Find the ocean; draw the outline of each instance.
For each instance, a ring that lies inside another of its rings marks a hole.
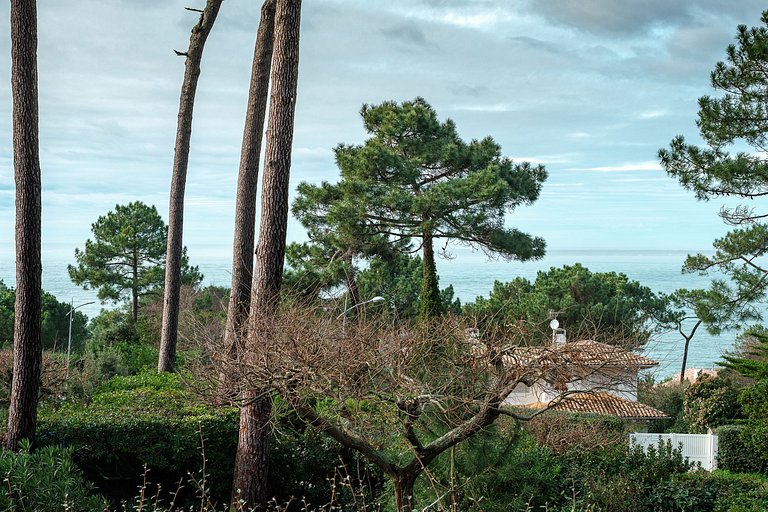
[[[488,295],[495,281],[507,282],[519,276],[534,280],[538,271],[578,263],[593,271],[607,272],[611,271],[620,272],[657,292],[671,292],[679,288],[707,287],[709,277],[681,273],[680,269],[688,251],[638,250],[552,250],[542,260],[524,263],[489,260],[484,254],[463,250],[456,250],[453,259],[437,261],[441,288],[452,283],[456,296],[464,303]],[[73,248],[58,247],[43,250],[43,288],[54,295],[61,301],[73,301],[75,306],[93,301],[79,309],[91,318],[98,314],[102,307],[111,307],[99,303],[95,293],[76,286],[70,281],[67,272],[67,265],[74,263]],[[231,253],[229,248],[197,246],[189,248],[190,263],[198,266],[205,276],[203,284],[230,286]],[[682,359],[683,340],[678,333],[665,333],[653,337],[645,347],[645,355],[660,362],[652,372],[657,379],[669,377],[679,370]],[[714,337],[701,328],[691,343],[687,367],[710,368],[715,366],[723,354],[733,347],[735,333],[727,333]],[[0,277],[7,285],[15,285],[15,276],[12,248],[5,248],[0,253]]]

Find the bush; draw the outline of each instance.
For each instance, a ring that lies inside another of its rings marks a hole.
[[[733,383],[727,379],[716,377],[717,378],[702,379],[688,387],[685,392],[685,415],[691,431],[695,433],[702,433],[712,428],[731,423],[736,419],[742,418],[743,414],[739,400],[739,391]]]
[[[147,464],[153,471],[152,477],[166,489],[174,489],[180,478],[185,480],[188,471],[193,473],[202,467],[201,438],[205,441],[206,470],[213,494],[219,498],[227,496],[237,440],[238,416],[236,409],[218,411],[200,403],[183,387],[179,374],[159,374],[147,372],[136,376],[114,377],[99,388],[90,404],[67,404],[56,410],[42,410],[39,416],[38,436],[41,444],[73,446],[75,458],[88,475],[97,480],[123,482],[125,486],[111,485],[113,499],[124,498],[136,489],[136,479],[143,474],[143,465]]]
[[[555,453],[562,454],[575,449],[591,451],[626,443],[627,435],[627,429],[625,423],[620,418],[607,416],[562,413],[555,411],[550,411],[526,423],[526,428],[533,436],[539,446],[545,447]]]
[[[679,433],[686,433],[690,430],[685,417],[685,392],[688,385],[668,382],[657,385],[652,378],[645,377],[638,383],[638,401],[662,411],[668,415],[669,419],[654,420],[649,427],[649,432],[656,433],[672,432]]]
[[[0,473],[3,477],[4,492],[0,493],[0,509],[8,511],[51,511],[58,510],[83,511],[103,511],[106,507],[106,501],[99,496],[92,495],[92,486],[86,482],[71,460],[72,449],[48,446],[30,454],[28,442],[22,442],[20,453],[15,453],[6,450],[0,451]]]
[[[452,455],[450,450],[441,454],[417,480],[414,492],[418,495],[417,503],[434,504],[429,510],[453,510],[451,501],[455,500],[455,510],[498,512],[533,510],[541,510],[563,501],[564,479],[564,466],[562,461],[548,449],[537,445],[533,437],[513,423],[501,420],[495,425],[456,446]],[[382,494],[386,511],[395,511],[392,488]]]
[[[718,451],[717,464],[719,469],[742,473],[746,473],[761,472],[765,471],[765,465],[756,457],[753,449],[744,437],[748,427],[740,425],[728,425],[717,428],[718,442]]]
[[[763,421],[768,420],[768,380],[763,380],[757,382],[753,385],[746,388],[742,391],[739,397],[739,401],[747,418],[751,421]]]
[[[189,375],[149,371],[131,376],[117,376],[98,386],[90,404],[65,404],[57,410],[41,410],[38,422],[39,442],[44,445],[71,446],[76,461],[90,478],[103,486],[112,502],[134,498],[136,487],[142,483],[145,463],[149,469],[148,479],[154,486],[161,485],[166,499],[175,491],[179,482],[187,482],[191,473],[199,482],[186,486],[178,502],[199,499],[203,452],[205,456],[206,495],[214,501],[228,502],[239,429],[239,410],[232,408],[216,408],[199,401],[186,384]],[[372,493],[378,489],[381,479],[359,456],[344,449],[291,417],[277,417],[270,459],[270,490],[281,503],[293,498],[298,505],[303,498],[314,506],[348,498],[352,502],[348,480],[340,482],[349,473],[351,478],[366,482]]]
[[[706,512],[755,512],[768,510],[768,479],[757,475],[734,474],[727,471],[718,470],[711,473],[701,471],[693,473],[681,475],[674,480],[678,488],[687,492],[689,502],[695,501],[695,507],[685,509]]]
[[[574,451],[567,455],[570,462],[567,481],[573,482],[572,494],[577,497],[577,503],[582,508],[577,509],[635,512],[654,510],[662,496],[668,496],[675,493],[675,488],[664,488],[657,490],[678,475],[688,472],[693,466],[683,457],[679,449],[673,448],[669,442],[657,448],[651,447],[646,452],[639,446],[628,447],[625,445],[595,452]],[[663,510],[680,510],[678,509],[659,509]]]

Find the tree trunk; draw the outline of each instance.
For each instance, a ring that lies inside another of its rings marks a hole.
[[[347,266],[346,273],[346,278],[348,291],[351,305],[353,306],[360,303],[361,301],[359,290],[357,282],[357,278],[354,265],[353,264],[353,255],[351,249],[344,252],[343,259]]]
[[[10,6],[12,95],[13,99],[13,140],[16,198],[16,289],[14,335],[14,356],[6,446],[17,451],[19,441],[24,438],[34,442],[42,358],[41,320],[41,172],[39,160],[37,64],[37,20],[35,0],[12,0]]]
[[[269,438],[271,434],[270,420],[271,416],[271,400],[259,396],[253,390],[244,392],[243,400],[253,405],[243,405],[243,412],[248,410],[248,414],[241,413],[237,455],[234,470],[234,477],[232,491],[232,504],[234,510],[248,510],[256,504],[264,504],[269,498],[266,484],[269,470]]]
[[[192,128],[193,108],[204,45],[214,23],[223,0],[208,0],[197,25],[193,28],[186,57],[185,71],[181,91],[170,195],[165,277],[160,353],[158,364],[158,372],[174,371],[178,326],[181,278],[182,240],[184,197]]]
[[[251,295],[257,191],[259,165],[273,51],[275,0],[266,0],[262,6],[254,53],[251,80],[242,145],[237,188],[233,250],[232,277],[230,297],[228,306],[224,345],[228,351],[227,356],[228,361],[236,360],[246,335]],[[222,395],[228,391],[233,375],[225,368],[220,377]]]
[[[131,290],[132,294],[132,317],[135,331],[138,318],[138,303],[139,299],[138,280],[138,269],[139,265],[138,261],[138,257],[135,253],[132,264],[132,286]]]
[[[275,18],[274,47],[274,63],[265,156],[260,227],[253,284],[248,338],[254,352],[268,350],[269,332],[266,328],[277,311],[284,263],[288,214],[289,183],[298,73],[301,0],[278,0]],[[262,506],[268,498],[266,474],[269,450],[270,418],[263,413],[271,409],[269,390],[247,392],[246,401],[241,410],[240,431],[233,482],[233,501],[242,500],[250,506]]]
[[[432,234],[431,229],[424,227],[422,238],[423,264],[423,272],[420,296],[420,317],[425,320],[439,316],[442,312],[442,307],[439,289],[434,252]]]
[[[682,326],[679,327],[679,331],[683,337],[685,341],[680,375],[679,384],[683,384],[685,380],[685,373],[687,364],[687,360],[690,342],[694,336],[698,328],[701,324],[703,320],[698,320],[692,329],[689,335],[685,335],[682,331]]]
[[[413,495],[415,482],[418,474],[406,473],[401,473],[398,477],[393,479],[393,484],[395,496],[395,503],[397,512],[413,512],[415,500]]]

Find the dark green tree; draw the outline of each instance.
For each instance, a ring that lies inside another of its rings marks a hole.
[[[368,267],[360,271],[358,277],[358,283],[361,297],[368,298],[379,296],[384,297],[387,301],[386,310],[391,314],[400,319],[406,318],[411,319],[416,318],[421,311],[420,294],[423,264],[420,257],[401,253],[394,255],[391,259],[379,258],[374,258],[370,260]],[[440,310],[459,313],[461,308],[459,300],[454,298],[454,288],[450,285],[440,291]]]
[[[611,344],[620,344],[631,348],[645,343],[650,335],[655,320],[661,318],[667,319],[671,313],[667,298],[657,295],[649,288],[629,279],[625,274],[612,272],[592,272],[579,264],[539,272],[533,283],[521,277],[507,283],[496,281],[488,298],[478,297],[474,303],[464,305],[464,312],[477,317],[481,325],[517,329],[533,340],[545,340],[552,336],[549,328],[550,312],[555,313],[562,327],[566,328],[569,338],[588,338]]]
[[[41,332],[43,347],[47,349],[55,348],[66,351],[69,332],[69,316],[70,304],[58,301],[55,296],[43,290],[42,295]],[[7,347],[12,344],[13,336],[15,293],[14,288],[8,286],[0,279],[0,347]],[[87,329],[88,317],[80,311],[75,311],[72,323],[72,334],[73,350],[78,350],[83,344],[88,334]]]
[[[290,289],[303,290],[313,297],[322,292],[329,294],[341,287],[346,288],[350,303],[356,304],[362,301],[357,282],[360,260],[376,257],[391,260],[401,251],[407,251],[408,243],[390,242],[389,237],[366,225],[365,220],[357,215],[358,210],[350,211],[346,208],[352,205],[347,200],[343,184],[324,183],[318,186],[301,182],[297,188],[298,194],[292,205],[292,212],[305,228],[310,238],[310,242],[289,244],[286,255],[288,267],[286,275]]]
[[[434,244],[437,239],[481,249],[490,255],[519,260],[535,259],[544,256],[544,240],[505,226],[505,215],[520,205],[529,204],[536,200],[546,176],[544,166],[532,166],[527,163],[514,164],[510,159],[501,156],[500,146],[490,137],[465,143],[458,135],[455,124],[450,120],[439,122],[436,113],[423,98],[403,103],[387,102],[377,105],[364,105],[361,111],[364,126],[370,137],[361,145],[339,145],[335,150],[337,163],[341,171],[341,181],[335,186],[324,183],[318,187],[304,185],[304,195],[315,197],[316,209],[329,218],[342,223],[354,239],[366,239],[372,234],[383,237],[410,252],[421,250],[423,266],[420,296],[422,317],[432,317],[442,312],[435,262]]]
[[[768,28],[764,26],[749,28],[741,24],[737,30],[736,43],[727,47],[727,61],[717,63],[711,75],[712,86],[720,93],[717,97],[705,96],[699,99],[698,127],[707,147],[688,144],[682,136],[675,137],[669,148],[658,151],[661,163],[669,175],[677,178],[684,187],[695,192],[699,200],[734,198],[744,202],[739,206],[721,209],[722,220],[736,228],[714,242],[715,255],[711,256],[700,254],[689,256],[683,271],[705,273],[712,271],[724,275],[726,279],[715,279],[704,298],[708,305],[699,309],[708,310],[708,318],[703,319],[707,326],[716,330],[738,326],[761,317],[761,310],[757,303],[765,299],[768,271],[764,261],[768,248],[768,226],[765,222],[768,213],[757,209],[759,200],[768,194],[768,162],[761,155],[768,147],[768,73]],[[768,24],[768,10],[762,16],[763,25]],[[753,151],[741,151],[750,146]]]
[[[167,228],[155,207],[137,201],[124,205],[116,205],[115,210],[100,217],[92,224],[93,240],[87,239],[84,250],[75,249],[76,266],[68,265],[69,276],[75,284],[81,285],[86,289],[97,289],[99,298],[103,301],[119,302],[128,297],[131,303],[133,321],[138,320],[139,298],[163,286]],[[203,280],[198,268],[189,266],[186,248],[183,252],[182,273],[182,283],[195,284]]]
[[[743,333],[739,337],[737,350],[724,356],[724,361],[719,365],[734,371],[740,375],[757,381],[762,380],[768,380],[768,330],[763,326],[757,325],[749,328]]]
[[[14,320],[15,298],[15,290],[7,286],[0,279],[0,346],[5,347],[12,346],[13,340]]]

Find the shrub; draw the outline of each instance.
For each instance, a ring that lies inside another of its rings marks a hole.
[[[48,446],[31,454],[28,442],[22,442],[20,453],[16,453],[6,450],[0,451],[0,473],[3,477],[4,492],[0,493],[0,509],[11,511],[45,511],[64,510],[89,512],[106,510],[106,501],[99,496],[92,495],[92,486],[86,482],[71,460],[72,449]]]
[[[72,446],[76,459],[90,477],[108,480],[124,481],[126,487],[111,486],[115,493],[111,498],[125,498],[125,492],[132,493],[146,463],[153,471],[153,477],[163,483],[165,489],[174,489],[179,479],[185,479],[188,471],[195,472],[202,466],[201,436],[205,443],[206,469],[213,494],[219,497],[225,496],[230,481],[238,428],[237,410],[218,411],[198,402],[181,386],[181,377],[177,374],[144,373],[136,376],[115,377],[100,387],[89,404],[67,404],[56,410],[42,410],[39,416],[38,436],[41,444]]]
[[[683,457],[680,450],[667,443],[658,448],[650,447],[645,451],[639,446],[628,447],[624,445],[594,452],[586,452],[575,450],[567,455],[570,461],[567,480],[573,482],[572,494],[578,497],[579,510],[591,507],[608,511],[618,510],[629,512],[651,510],[660,499],[658,494],[654,494],[656,488],[665,482],[671,481],[674,476],[685,473],[692,468],[691,463]],[[674,494],[674,489],[666,489],[662,495]]]
[[[652,378],[645,377],[638,383],[638,401],[651,406],[667,414],[670,418],[653,421],[649,426],[649,432],[658,433],[670,432],[687,433],[689,429],[685,416],[685,392],[688,385],[668,382],[656,385]]]
[[[232,408],[215,408],[202,402],[191,392],[186,380],[192,378],[187,374],[158,373],[149,371],[131,376],[116,376],[99,386],[89,404],[65,404],[57,410],[43,409],[39,416],[38,436],[41,444],[70,446],[78,463],[89,477],[104,487],[113,502],[134,498],[136,487],[142,483],[145,463],[149,469],[148,479],[155,486],[163,486],[166,502],[180,481],[187,482],[190,472],[200,483],[203,453],[206,460],[205,464],[207,496],[221,504],[228,501],[239,428],[239,410]],[[358,457],[287,415],[277,418],[270,459],[270,490],[281,503],[293,498],[298,505],[303,498],[314,506],[349,497],[352,503],[348,480],[341,482],[342,477],[358,478],[375,491],[380,484],[380,478]],[[195,485],[186,485],[178,502],[194,500],[200,489]]]
[[[747,427],[740,425],[728,425],[717,428],[718,442],[718,451],[717,464],[719,469],[742,473],[749,473],[765,471],[765,465],[756,457],[753,449],[745,438],[745,432]]]
[[[590,451],[626,443],[627,431],[625,424],[620,418],[614,417],[594,415],[579,415],[550,411],[526,423],[526,428],[533,436],[539,446],[545,447],[555,453],[562,454],[574,449]]]
[[[743,414],[738,400],[739,392],[729,379],[718,378],[702,379],[688,387],[685,392],[685,411],[686,419],[692,432],[699,433],[708,431],[707,429],[730,423],[735,419],[741,418]]]
[[[746,416],[751,421],[763,421],[768,420],[768,379],[756,382],[755,384],[744,389],[739,396],[739,400]]]

